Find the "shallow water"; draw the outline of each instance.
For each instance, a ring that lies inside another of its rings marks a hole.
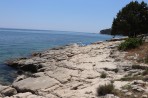
[[[95,34],[91,33],[73,32],[62,31],[38,30],[27,30],[9,29],[0,29],[0,84],[10,84],[15,79],[16,75],[16,70],[12,68],[5,65],[4,62],[9,59],[18,57],[27,56],[31,53],[36,51],[40,51],[45,50],[49,48],[54,48],[52,47],[59,46],[74,43],[76,43],[89,44],[93,42],[106,40],[112,38],[112,36],[107,35]]]

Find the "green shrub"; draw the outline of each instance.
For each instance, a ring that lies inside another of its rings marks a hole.
[[[113,84],[106,84],[108,85],[103,85],[99,86],[99,89],[98,87],[97,92],[98,96],[103,96],[107,94],[114,94],[114,88]]]
[[[108,75],[104,72],[102,72],[100,76],[102,78],[106,78],[107,76]]]
[[[138,38],[127,38],[129,39],[125,40],[125,42],[123,42],[119,45],[118,49],[121,50],[126,50],[135,48],[139,46],[143,43],[142,39]]]

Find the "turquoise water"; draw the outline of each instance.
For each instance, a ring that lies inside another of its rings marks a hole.
[[[39,51],[46,50],[46,49],[54,47],[68,44],[75,43],[89,44],[93,42],[106,40],[112,38],[112,36],[106,35],[97,34],[89,33],[75,32],[59,31],[35,30],[29,30],[11,29],[0,29],[0,83],[3,84],[7,84],[11,83],[16,76],[16,70],[5,65],[4,62],[9,59],[18,57],[27,56],[31,53],[37,51]]]

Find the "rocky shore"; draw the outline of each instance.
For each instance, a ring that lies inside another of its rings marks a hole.
[[[128,98],[132,98],[129,96],[133,96],[136,98],[148,98],[148,82],[141,79],[137,79],[129,80],[124,81],[123,78],[127,78],[125,76],[135,75],[143,71],[143,69],[132,68],[134,62],[125,60],[124,57],[127,52],[118,51],[117,47],[122,41],[109,41],[107,42],[99,42],[85,46],[80,46],[76,44],[71,45],[62,47],[55,48],[42,52],[33,54],[30,58],[22,58],[6,63],[10,66],[19,69],[17,70],[29,71],[26,73],[19,71],[22,75],[18,76],[16,80],[14,81],[12,85],[8,86],[4,86],[0,85],[0,97],[3,98],[123,98],[127,97]],[[119,96],[111,94],[107,94],[106,96],[100,97],[97,96],[97,89],[100,85],[104,85],[112,82],[116,89],[121,93]],[[102,78],[101,75],[103,73],[107,74],[105,78]],[[125,87],[130,86],[130,89]],[[138,65],[141,66],[143,65]]]

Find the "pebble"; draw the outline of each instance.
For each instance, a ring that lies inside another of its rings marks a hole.
[[[122,90],[122,92],[126,93],[127,92],[129,91],[127,90]]]
[[[139,96],[135,95],[134,94],[134,98],[137,98]]]
[[[131,92],[128,92],[124,95],[129,96],[133,95],[132,94]]]
[[[146,95],[142,95],[142,98],[147,98],[148,96]]]

